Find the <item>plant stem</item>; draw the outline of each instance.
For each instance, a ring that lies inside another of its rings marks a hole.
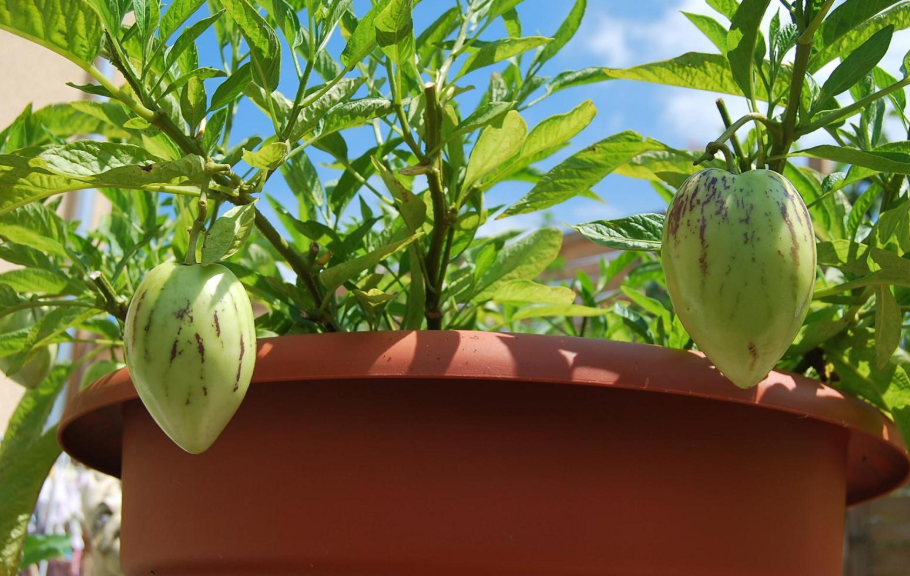
[[[204,232],[206,226],[207,210],[207,195],[205,187],[205,183],[209,179],[206,177],[204,181],[202,190],[198,200],[198,213],[196,218],[190,231],[189,242],[185,258],[184,263],[188,265],[192,265],[197,263],[197,243],[200,234]]]
[[[388,78],[390,83],[394,109],[402,130],[402,136],[405,142],[422,164],[425,163],[427,158],[423,153],[413,138],[412,132],[401,100],[400,88],[400,72],[393,71],[393,66],[390,59],[386,57],[386,67]]]
[[[313,69],[312,59],[308,59],[303,74],[302,79],[300,79],[298,89],[293,103],[288,121],[285,127],[279,135],[278,140],[283,141],[288,138],[296,124],[297,118],[300,112],[302,100],[305,93],[309,77]]]
[[[801,34],[797,41],[798,44],[812,44],[814,38],[814,34],[822,23],[828,12],[832,7],[834,3],[834,0],[826,0],[825,4],[820,9],[813,19]]]
[[[462,51],[467,35],[468,28],[472,19],[473,11],[469,7],[469,12],[463,15],[463,20],[451,52],[437,73],[437,77],[435,83],[440,90],[445,86],[446,77],[451,67]]]
[[[312,296],[316,307],[325,299],[317,284],[316,273],[309,263],[293,250],[287,242],[258,209],[254,208],[256,226],[263,235],[287,261],[289,265],[298,276]],[[326,310],[320,320],[328,331],[341,331],[333,315]]]
[[[797,41],[795,58],[792,70],[790,89],[783,122],[783,132],[775,137],[775,143],[771,151],[771,156],[779,156],[786,155],[793,143],[799,136],[796,131],[797,114],[799,110],[804,83],[812,48],[814,32],[832,2],[828,0],[827,4],[809,26],[804,29]],[[786,163],[786,157],[774,161],[768,166],[772,170],[782,174]],[[797,20],[801,19],[802,11],[798,10]],[[806,32],[810,32],[807,36]]]
[[[124,322],[126,318],[126,307],[118,298],[113,287],[109,281],[99,269],[89,274],[89,278],[102,296],[106,304],[105,309],[108,313]]]
[[[736,156],[740,159],[740,170],[745,171],[749,170],[749,166],[747,158],[735,133],[729,138]],[[723,122],[726,129],[729,129],[732,125],[732,121],[724,101],[721,97],[715,101]]]
[[[425,308],[428,329],[435,330],[441,329],[442,314],[439,309],[445,270],[440,267],[440,261],[444,247],[449,216],[446,198],[441,179],[441,169],[440,155],[437,151],[429,160],[431,169],[426,174],[434,211],[434,223],[430,244],[426,258],[428,289]],[[425,87],[426,106],[425,113],[426,146],[428,151],[436,149],[441,139],[441,125],[437,95],[437,85],[429,82]]]

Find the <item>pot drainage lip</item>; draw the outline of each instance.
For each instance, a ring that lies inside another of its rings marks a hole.
[[[701,354],[649,345],[569,337],[465,331],[402,331],[296,335],[259,339],[253,385],[294,381],[404,378],[419,379],[475,380],[591,386],[672,394],[749,405],[815,419],[848,429],[850,436],[848,451],[848,504],[855,504],[882,495],[904,483],[910,474],[910,460],[896,425],[872,406],[807,377],[774,371],[754,389],[741,390],[724,378]],[[58,441],[71,456],[91,467],[115,476],[120,474],[122,439],[121,405],[138,398],[125,368],[99,379],[69,401],[58,428]]]

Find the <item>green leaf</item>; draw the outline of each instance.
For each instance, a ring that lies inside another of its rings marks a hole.
[[[819,31],[816,38],[831,34],[831,40],[817,47],[808,63],[808,71],[812,73],[816,72],[828,63],[851,53],[878,31],[893,24],[895,32],[910,27],[910,3],[903,2],[873,17],[869,12],[875,9],[880,0],[854,0],[839,7],[845,10],[844,21],[833,25],[838,27],[836,34],[827,30],[828,24],[838,10],[834,10]],[[855,15],[847,12],[849,4],[849,10],[856,10]]]
[[[496,168],[519,152],[527,135],[527,124],[516,111],[510,110],[498,121],[486,127],[481,133],[472,151],[465,174],[463,189],[467,191],[480,178]]]
[[[674,188],[680,187],[687,178],[699,170],[712,165],[722,168],[722,164],[717,161],[712,161],[699,167],[692,165],[698,155],[687,151],[677,150],[659,150],[644,153],[616,168],[615,173],[625,176],[647,180],[658,185],[665,183]],[[655,188],[660,194],[664,192],[664,188]]]
[[[236,206],[217,219],[211,229],[206,233],[202,250],[202,264],[209,264],[227,259],[241,249],[246,242],[254,226],[255,210],[253,203],[240,206]]]
[[[267,11],[277,23],[292,50],[300,46],[305,42],[305,38],[302,32],[300,21],[294,8],[288,4],[287,0],[257,0]]]
[[[221,10],[209,16],[198,21],[184,29],[178,37],[173,46],[168,49],[165,53],[165,68],[170,68],[183,54],[188,49],[195,46],[196,39],[212,25],[217,20],[223,15],[224,10]]]
[[[413,32],[412,9],[411,0],[391,0],[388,4],[377,16],[374,23],[376,30],[376,42],[382,50],[395,64],[400,66],[413,60],[415,53],[415,41]]]
[[[363,98],[340,103],[329,109],[325,116],[323,126],[319,133],[321,137],[339,131],[362,125],[375,118],[387,115],[392,112],[393,108],[391,101],[381,98]]]
[[[741,91],[735,79],[728,60],[721,54],[688,53],[672,59],[646,64],[626,69],[616,69],[606,68],[602,69],[609,79],[627,79],[695,89],[741,96]],[[767,91],[762,82],[755,86],[755,97],[759,100],[768,101]]]
[[[38,294],[57,295],[63,293],[69,285],[68,278],[61,273],[43,269],[25,268],[0,273],[0,285],[7,285],[20,294]]]
[[[110,30],[120,30],[124,16],[129,8],[129,3],[122,0],[85,0],[95,11],[105,27]]]
[[[503,302],[536,303],[562,305],[572,304],[575,300],[576,296],[575,292],[569,288],[562,286],[550,286],[527,280],[513,280],[505,282],[498,283],[491,297],[492,301]]]
[[[888,209],[880,213],[877,221],[873,229],[874,238],[877,246],[886,247],[893,241],[898,240],[898,236],[902,227],[905,227],[908,221],[910,209],[910,201],[905,200],[898,203],[894,203],[888,207]],[[904,245],[907,239],[901,238],[905,242],[898,245]]]
[[[262,170],[274,170],[280,165],[289,151],[289,146],[287,142],[273,142],[262,146],[259,150],[252,152],[244,150],[242,156],[243,160],[253,167]]]
[[[524,306],[511,316],[511,321],[516,321],[528,319],[550,317],[596,317],[608,315],[613,311],[611,309],[572,304],[550,305],[542,305]]]
[[[850,238],[854,238],[860,226],[864,219],[865,214],[882,192],[882,188],[878,184],[873,184],[866,189],[853,204],[848,217],[847,229],[847,233]]]
[[[476,52],[469,56],[463,65],[456,79],[476,70],[515,56],[552,41],[550,38],[535,36],[520,38],[505,38],[486,44]]]
[[[715,46],[724,55],[727,51],[727,28],[712,17],[706,15],[687,12],[682,12]]]
[[[280,64],[281,46],[277,36],[271,27],[265,20],[247,0],[222,0],[223,5],[231,19],[237,24],[249,45],[252,59],[252,81],[269,92],[274,91],[278,85],[280,73]]]
[[[514,280],[530,280],[536,277],[558,256],[562,243],[562,233],[556,228],[541,228],[524,237],[503,246],[488,269],[478,278],[473,293],[472,301],[479,302],[489,299],[496,291],[499,284]]]
[[[707,4],[716,11],[730,20],[734,17],[739,5],[739,0],[706,0]]]
[[[496,101],[481,104],[466,118],[460,121],[455,129],[449,137],[467,133],[488,125],[499,118],[515,106],[515,101],[500,102]]]
[[[217,77],[224,77],[228,75],[224,72],[213,68],[201,67],[179,77],[169,84],[162,94],[162,97],[174,91],[188,83],[191,79],[204,80]]]
[[[540,154],[568,141],[579,133],[590,124],[597,112],[593,103],[588,99],[566,113],[552,116],[542,121],[531,130],[523,144],[519,153],[509,166],[525,165],[538,158]]]
[[[321,272],[318,279],[326,289],[327,294],[331,295],[346,282],[353,279],[361,273],[374,268],[380,263],[393,254],[404,248],[419,238],[421,234],[416,234],[402,240],[389,244],[363,255],[336,265]]]
[[[487,18],[491,21],[500,16],[513,9],[524,0],[494,0],[490,3],[490,7],[487,13]]]
[[[333,86],[307,106],[299,113],[297,122],[288,140],[295,141],[302,139],[305,135],[318,126],[320,121],[324,118],[332,107],[342,103],[348,102],[364,82],[365,78],[341,79]],[[322,90],[324,86],[317,86],[308,90],[308,96]]]
[[[205,0],[172,0],[169,4],[167,9],[161,18],[158,33],[158,39],[165,44],[172,34],[194,13],[198,10]]]
[[[410,284],[407,291],[407,306],[402,328],[406,330],[418,330],[422,328],[424,318],[426,293],[424,276],[421,267],[419,249],[417,245],[410,245],[408,248],[408,253],[410,273]]]
[[[282,164],[280,168],[291,190],[297,199],[301,218],[308,214],[312,205],[322,207],[325,202],[325,191],[314,166],[305,153],[301,152],[289,161]]]
[[[759,28],[763,17],[769,6],[771,0],[743,0],[740,4],[732,19],[730,29],[727,35],[727,47],[726,54],[735,81],[746,98],[751,99],[755,90],[754,69],[754,60],[756,44],[759,36]]]
[[[162,185],[191,190],[198,186],[205,172],[202,157],[190,156],[174,161],[161,161],[141,147],[128,144],[83,140],[60,146],[41,149],[36,148],[19,150],[9,155],[0,155],[0,215],[26,204],[58,193],[95,187],[127,188],[154,191]]]
[[[219,109],[233,102],[235,98],[241,94],[252,80],[252,66],[249,62],[238,68],[221,84],[216,89],[211,100],[210,111]]]
[[[181,93],[180,102],[181,113],[189,126],[195,132],[201,122],[205,117],[207,102],[207,97],[204,86],[203,81],[198,78],[191,78],[187,83]]]
[[[883,369],[890,359],[900,343],[901,338],[902,320],[903,315],[890,286],[880,285],[876,287],[875,334],[876,363],[879,370]]]
[[[829,105],[833,104],[834,97],[845,91],[864,78],[872,71],[881,60],[887,51],[890,44],[893,32],[893,27],[889,26],[877,32],[858,48],[843,59],[824,83],[812,108],[814,111],[826,109]]]
[[[410,233],[414,234],[422,227],[426,219],[427,206],[422,199],[416,196],[401,183],[380,161],[373,156],[372,160],[375,168],[380,175],[386,187],[394,197],[396,205]]]
[[[875,171],[905,174],[910,174],[910,153],[893,151],[878,150],[866,151],[847,146],[821,145],[807,149],[791,152],[789,156],[802,156],[820,158],[871,169]]]
[[[514,8],[502,14],[503,23],[509,37],[514,38],[521,37],[522,29],[519,14]]]
[[[145,62],[146,52],[149,45],[149,41],[160,20],[160,6],[157,0],[131,0],[135,21],[135,25],[142,47],[142,61]]]
[[[17,406],[8,424],[0,450],[0,502],[0,567],[3,573],[9,575],[17,574],[20,566],[21,554],[27,533],[28,523],[34,509],[42,484],[61,451],[56,439],[56,426],[47,426],[48,418],[59,393],[72,371],[71,365],[57,365],[37,389],[27,391]]]
[[[379,0],[360,21],[350,37],[340,57],[341,62],[348,68],[352,68],[372,51],[377,41],[377,33],[375,21],[379,14],[390,4],[391,0]]]
[[[599,245],[621,250],[634,250],[659,251],[661,247],[665,216],[661,214],[640,214],[613,220],[604,220],[591,222],[571,227],[588,239]]]
[[[627,286],[621,286],[620,288],[623,293],[630,300],[648,313],[657,317],[662,318],[667,322],[670,322],[670,311],[658,300],[647,296],[638,291]]]
[[[437,50],[437,44],[443,41],[456,27],[461,14],[460,10],[456,7],[452,7],[444,12],[417,37],[416,41],[417,51],[421,62],[425,62],[428,57]]]
[[[384,307],[390,301],[394,299],[396,295],[387,293],[377,288],[372,288],[366,291],[358,289],[351,290],[358,302],[368,315],[372,319],[377,311]]]
[[[872,73],[874,82],[877,88],[881,90],[896,84],[898,80],[880,67],[876,67]],[[889,98],[893,103],[895,108],[902,113],[906,107],[906,95],[904,90],[897,90],[889,94]]]
[[[32,203],[0,215],[0,235],[5,241],[15,244],[27,246],[47,254],[65,258],[70,257],[65,249],[66,239],[65,228],[62,219],[54,212],[42,204],[38,203]]]
[[[546,45],[541,52],[539,52],[535,59],[535,64],[541,65],[548,61],[560,51],[573,37],[581,24],[586,8],[586,0],[576,0],[576,1],[567,17],[559,27],[551,42]]]
[[[43,561],[58,559],[67,555],[71,552],[71,537],[64,534],[51,534],[33,535],[29,534],[26,538],[23,549],[23,554],[19,569],[20,573],[28,567]]]
[[[802,166],[798,167],[789,162],[785,166],[784,175],[794,186],[809,208],[810,213],[816,235],[822,240],[843,239],[846,235],[844,226],[842,210],[834,200],[837,193],[822,199],[821,182],[821,175],[810,168]]]
[[[645,138],[633,131],[626,131],[609,137],[575,154],[552,169],[541,179],[527,195],[508,208],[499,218],[533,212],[554,206],[588,190],[616,168],[642,153],[655,150],[667,150],[666,146],[654,140]]]
[[[0,28],[43,46],[67,58],[86,69],[92,65],[99,51],[103,31],[100,20],[94,9],[86,2],[78,0],[5,0],[0,5]]]
[[[566,71],[559,74],[547,83],[546,88],[547,94],[551,94],[569,88],[614,79],[603,68],[597,67],[591,67],[575,71]]]

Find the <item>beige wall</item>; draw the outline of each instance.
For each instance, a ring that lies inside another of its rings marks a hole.
[[[66,85],[67,80],[76,84],[86,84],[90,80],[85,72],[62,57],[46,49],[4,31],[0,31],[0,70],[4,71],[0,79],[0,131],[18,116],[30,101],[34,109],[53,103],[70,101],[84,97],[83,93]],[[0,376],[0,435],[4,434],[9,419],[24,391],[22,387]],[[8,264],[0,262],[0,269],[9,268]]]

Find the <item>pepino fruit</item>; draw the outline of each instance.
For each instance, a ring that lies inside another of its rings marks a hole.
[[[242,284],[230,270],[218,264],[196,265],[165,263],[153,269],[140,284],[130,304],[126,318],[124,338],[127,364],[132,380],[143,403],[162,430],[185,451],[196,454],[207,450],[215,441],[235,413],[244,397],[253,373],[256,353],[255,327],[250,301]]]
[[[0,358],[0,370],[12,380],[30,389],[37,388],[49,374],[55,362],[57,351],[57,344],[52,344],[36,350],[29,360],[13,373],[7,373],[12,364],[12,356]],[[3,317],[0,321],[0,332],[4,333],[11,332],[25,328],[30,328],[36,324],[43,314],[37,307],[30,309],[24,309]]]
[[[815,240],[808,210],[795,188],[780,174],[765,170],[754,170],[738,175],[716,169],[708,169],[691,176],[680,188],[669,208],[663,236],[661,256],[670,296],[678,316],[696,344],[725,376],[741,388],[750,388],[762,380],[787,350],[805,318],[812,296],[816,266]]]

